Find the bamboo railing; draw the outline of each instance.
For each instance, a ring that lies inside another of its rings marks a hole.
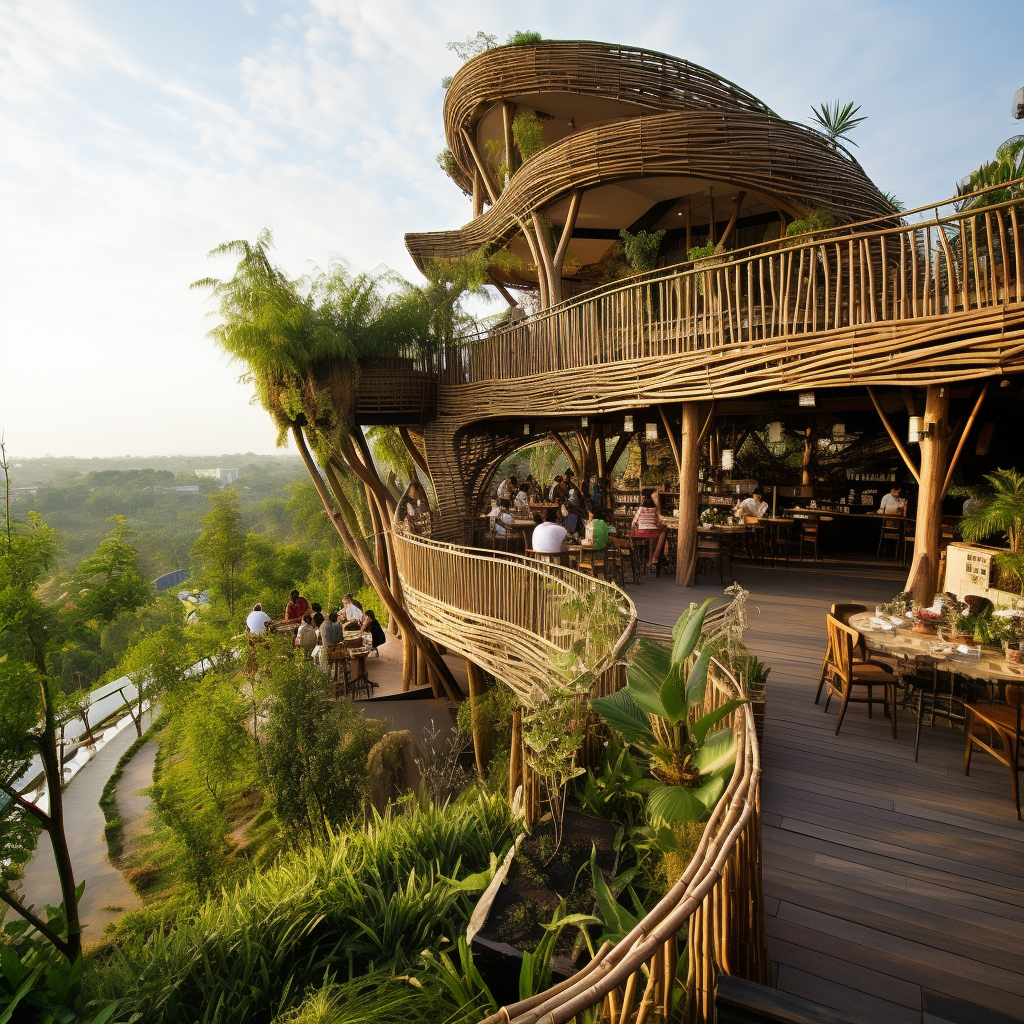
[[[504,1007],[481,1024],[560,1024],[600,1006],[600,1020],[616,1024],[641,1024],[655,1020],[683,1020],[697,1024],[713,1021],[716,978],[725,972],[767,985],[770,977],[762,894],[759,784],[760,763],[753,716],[746,704],[725,719],[737,733],[737,754],[733,776],[710,818],[694,856],[675,885],[620,943],[606,946],[576,975],[532,998]],[[741,693],[737,682],[721,664],[713,660],[703,714]],[[680,958],[685,957],[685,973],[678,970]]]
[[[769,968],[761,886],[759,778],[760,762],[752,712],[743,704],[723,721],[737,732],[735,772],[710,818],[691,862],[669,892],[619,944],[606,947],[577,975],[530,999],[504,1008],[483,1024],[561,1024],[596,1006],[610,1024],[644,1024],[648,1020],[676,1018],[684,996],[686,1020],[699,1024],[714,1020],[714,988],[719,973],[732,973],[767,985]],[[406,606],[422,631],[505,681],[529,704],[542,699],[545,680],[587,671],[600,676],[601,687],[636,625],[636,610],[629,598],[615,587],[580,572],[518,556],[475,550],[420,537],[396,527],[393,538]],[[705,697],[704,714],[742,694],[736,680],[719,662],[713,660]],[[686,930],[686,984],[679,983],[679,937]],[[592,607],[605,605],[594,642]]]
[[[630,598],[615,586],[578,571],[516,555],[469,548],[421,537],[396,527],[393,534],[398,569],[406,605],[421,630],[433,640],[460,653],[507,684],[529,705],[543,698],[545,688],[553,682],[568,682],[585,672],[600,674],[613,664],[633,631],[637,612]]]
[[[734,373],[749,377],[746,388],[720,383],[731,395],[770,389],[796,351],[791,343],[813,340],[818,359],[803,354],[802,385],[847,382],[865,367],[894,360],[894,344],[908,338],[911,349],[905,359],[907,381],[942,370],[945,380],[997,372],[1008,350],[978,351],[967,362],[941,345],[961,320],[982,334],[993,315],[1023,303],[1021,203],[1007,202],[972,211],[957,210],[953,199],[934,208],[935,216],[916,224],[895,226],[882,220],[782,240],[654,272],[587,293],[534,316],[448,348],[439,365],[442,385],[541,378],[563,371],[582,371],[668,357],[698,357],[697,367],[712,360],[735,360]],[[636,375],[622,374],[621,395],[603,390],[593,398],[607,409],[639,399]],[[1021,360],[1021,338],[1015,337],[1008,355]],[[935,351],[923,360],[920,346],[930,344]],[[587,377],[581,377],[579,390],[585,394]]]

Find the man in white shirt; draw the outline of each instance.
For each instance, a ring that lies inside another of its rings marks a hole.
[[[263,611],[260,603],[257,603],[247,617],[246,622],[246,626],[249,632],[255,635],[263,634],[267,631],[267,627],[271,620],[270,616]]]
[[[763,492],[759,489],[754,491],[752,496],[747,498],[738,505],[738,514],[742,516],[755,516],[759,518],[764,516],[768,508],[767,503],[763,501]]]
[[[555,521],[556,517],[554,509],[548,509],[545,521],[537,525],[532,534],[531,547],[534,551],[548,553],[557,553],[561,551],[562,544],[567,534],[567,530]]]
[[[890,492],[882,497],[879,508],[879,514],[888,514],[892,515],[901,514],[903,509],[903,504],[900,499],[901,486],[895,486],[891,488]]]

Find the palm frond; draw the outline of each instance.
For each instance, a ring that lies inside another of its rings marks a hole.
[[[816,107],[812,106],[812,118],[834,146],[840,141],[858,145],[849,138],[849,133],[867,118],[864,116],[856,116],[861,107],[850,101],[844,104],[838,99],[832,104],[823,103]]]

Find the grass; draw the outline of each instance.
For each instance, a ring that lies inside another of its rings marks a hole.
[[[126,927],[87,979],[91,997],[101,1000],[122,999],[118,1019],[137,1013],[150,1024],[215,1024],[239,1020],[266,1024],[299,1004],[304,996],[343,970],[361,973],[375,969],[401,972],[423,949],[436,948],[463,927],[472,907],[468,896],[449,880],[487,869],[492,851],[501,855],[514,839],[515,827],[504,799],[469,792],[453,804],[440,809],[408,802],[403,810],[334,836],[327,844],[283,856],[276,865],[172,918],[154,921],[152,914],[139,916],[137,932]]]
[[[116,795],[117,786],[125,770],[132,759],[145,743],[152,739],[152,728],[133,742],[120,758],[104,787],[99,801],[99,805],[104,814],[105,822],[104,833],[111,863],[117,864],[123,853],[123,830],[124,824],[117,804]]]

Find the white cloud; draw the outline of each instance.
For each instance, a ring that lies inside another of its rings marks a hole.
[[[639,9],[610,2],[516,5],[337,0],[238,5],[237,16],[204,50],[171,35],[143,4],[131,8],[132,24],[103,23],[84,1],[0,2],[0,374],[0,426],[17,454],[155,454],[182,451],[271,450],[274,434],[265,413],[248,405],[249,391],[206,338],[208,301],[187,289],[191,280],[228,269],[207,264],[203,254],[224,239],[254,236],[264,225],[274,230],[279,261],[292,273],[342,256],[357,270],[386,264],[414,276],[401,239],[405,231],[449,228],[468,219],[468,202],[437,169],[433,157],[443,145],[440,78],[459,66],[444,44],[484,29],[503,38],[516,29],[537,28],[550,37],[604,38],[672,52],[708,66],[759,95],[786,117],[805,118],[811,103],[841,96],[862,102],[869,119],[858,132],[861,160],[881,185],[911,202],[936,200],[1014,130],[1005,113],[1019,67],[1011,34],[987,39],[991,59],[971,64],[971,75],[946,73],[948,9],[937,5],[817,4],[811,19],[807,4],[736,4],[724,26],[720,7],[694,2],[650,3]],[[990,19],[1009,16],[1016,5],[982,4]]]

